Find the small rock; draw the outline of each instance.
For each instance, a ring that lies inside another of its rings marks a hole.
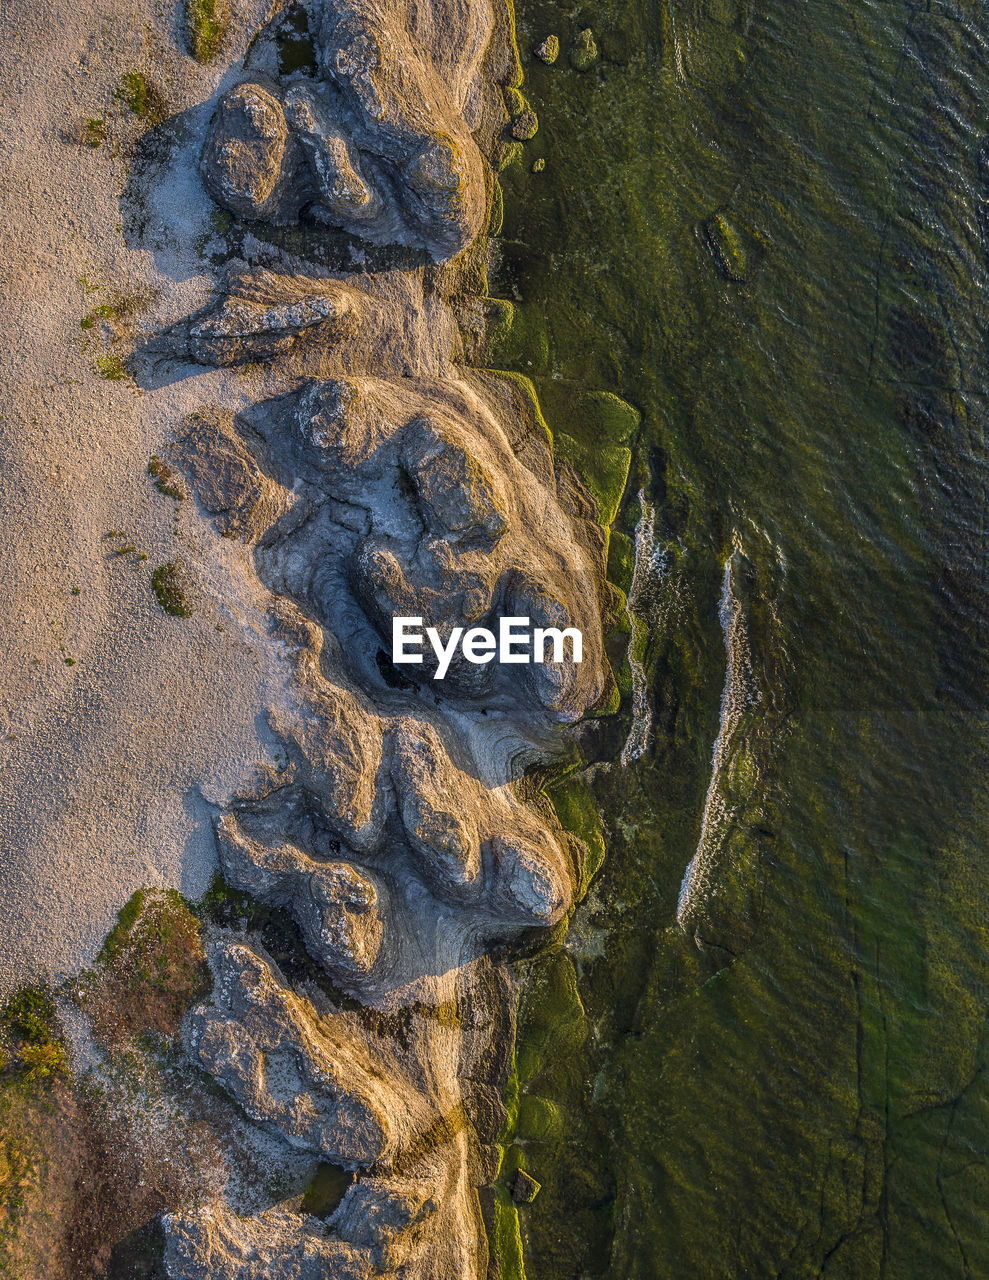
[[[516,1174],[511,1187],[511,1194],[513,1202],[518,1205],[532,1203],[541,1189],[541,1184],[525,1171],[520,1169]]]
[[[538,129],[538,119],[534,111],[530,109],[525,111],[512,121],[511,130],[512,136],[521,141],[526,141],[534,137]]]
[[[544,158],[540,157],[533,163],[532,170],[535,173],[543,172],[546,163]]]
[[[551,65],[557,60],[560,50],[560,43],[557,35],[551,34],[546,37],[534,50],[535,55],[547,65]]]
[[[599,58],[599,51],[591,29],[587,28],[579,32],[570,50],[570,62],[572,67],[579,72],[583,72],[589,69]]]

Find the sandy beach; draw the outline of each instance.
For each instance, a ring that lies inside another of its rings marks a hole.
[[[171,111],[211,96],[221,71],[199,66],[168,39],[154,5],[60,3],[11,3],[0,16],[3,80],[0,135],[6,179],[0,197],[0,311],[5,337],[0,354],[0,563],[3,567],[0,625],[4,655],[0,689],[0,993],[46,971],[62,974],[90,961],[119,908],[140,884],[173,885],[194,896],[204,890],[214,866],[208,802],[226,795],[267,753],[262,707],[278,704],[282,673],[260,640],[264,617],[257,588],[247,583],[243,545],[220,538],[187,501],[176,503],[156,490],[146,469],[183,417],[202,403],[240,404],[246,392],[243,376],[211,371],[145,392],[118,369],[142,333],[154,332],[197,305],[212,285],[194,246],[208,230],[208,207],[191,154],[177,146],[177,167],[155,252],[128,248],[126,183],[136,143],[147,126],[120,97],[123,76],[140,70],[161,87]],[[195,582],[196,610],[187,620],[163,613],[150,586],[153,568],[179,558]],[[96,147],[82,141],[88,121],[105,121],[105,137]]]

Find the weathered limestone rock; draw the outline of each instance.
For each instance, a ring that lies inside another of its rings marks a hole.
[[[480,465],[460,444],[445,437],[433,423],[426,419],[412,424],[405,436],[402,459],[414,486],[418,504],[431,533],[455,545],[475,545],[485,551],[490,551],[507,530],[508,518],[491,478]]]
[[[326,1224],[310,1215],[295,1215],[276,1209],[251,1217],[236,1215],[222,1201],[211,1203],[186,1213],[165,1215],[164,1222],[166,1239],[165,1266],[171,1280],[311,1280],[369,1280],[374,1271],[369,1253],[341,1240],[330,1238]]]
[[[602,669],[585,668],[584,663],[545,661],[521,665],[519,678],[536,699],[561,722],[571,723],[580,719],[600,699],[604,686]],[[566,585],[562,579],[546,584],[523,573],[513,576],[506,590],[503,608],[505,615],[531,618],[533,628],[554,629],[562,632],[580,626],[568,606]],[[572,642],[565,638],[562,649],[566,655]]]
[[[252,540],[271,524],[282,509],[275,488],[263,474],[236,431],[232,414],[214,407],[203,407],[187,419],[184,432],[170,454],[185,472],[197,498],[222,534]]]
[[[420,34],[415,25],[429,23],[428,16],[395,1],[382,3],[371,0],[342,0],[325,8],[320,33],[324,66],[339,91],[346,111],[354,121],[354,139],[358,149],[376,157],[402,191],[403,213],[426,247],[439,259],[461,252],[482,230],[486,208],[484,180],[480,153],[465,126],[462,111],[492,30],[492,13],[485,0],[469,4],[448,3],[430,6],[431,30]]]
[[[380,1177],[359,1179],[351,1186],[329,1224],[356,1247],[366,1249],[376,1271],[389,1272],[406,1262],[415,1247],[427,1234],[442,1204],[443,1189],[420,1176],[415,1178]]]
[[[189,1055],[220,1082],[251,1118],[274,1129],[292,1145],[349,1169],[388,1161],[407,1138],[414,1121],[410,1101],[382,1078],[377,1066],[344,1018],[320,1018],[309,1002],[289,992],[270,965],[247,946],[227,942],[215,955],[216,983],[211,1002],[198,1007],[190,1017],[188,1037]]]
[[[383,932],[381,891],[370,876],[347,861],[318,862],[291,844],[280,842],[267,844],[247,836],[233,814],[223,814],[217,822],[217,843],[221,867],[226,883],[271,905],[287,907],[300,926],[309,951],[333,974],[345,981],[372,971],[381,949]]]
[[[211,997],[188,1016],[187,1050],[253,1120],[311,1159],[361,1171],[328,1221],[274,1209],[241,1219],[219,1203],[166,1219],[166,1267],[173,1280],[478,1280],[488,1271],[477,1186],[491,1182],[512,1030],[507,977],[486,954],[566,917],[578,877],[574,843],[521,772],[533,761],[551,757],[570,726],[601,702],[612,679],[604,653],[606,535],[595,523],[597,506],[570,466],[554,458],[552,439],[524,382],[464,368],[469,256],[444,267],[480,235],[488,216],[488,166],[474,138],[534,135],[538,122],[519,92],[484,83],[483,67],[517,84],[517,52],[508,32],[492,45],[490,0],[321,0],[307,11],[316,38],[312,70],[280,74],[273,22],[266,46],[249,55],[250,77],[223,95],[206,134],[200,169],[211,196],[236,216],[243,260],[229,266],[217,302],[170,332],[173,352],[214,367],[259,361],[275,388],[271,399],[230,415],[198,418],[182,445],[193,489],[224,532],[244,532],[271,603],[271,635],[295,673],[291,697],[268,712],[281,748],[216,823],[220,869],[228,883],[296,920],[307,952],[327,970],[332,986],[299,956],[305,996],[289,988],[253,933],[213,935]],[[534,626],[580,629],[582,662],[519,665],[454,660],[442,682],[428,648],[419,667],[389,662],[392,617],[420,615],[445,641],[456,628],[528,616]],[[331,274],[288,253],[418,264],[414,268]],[[572,62],[598,56],[590,31],[577,38]],[[556,36],[535,51],[551,63],[560,53]],[[365,250],[325,230],[328,224],[370,244]]]
[[[559,849],[551,843],[538,847],[520,835],[503,834],[495,837],[492,846],[496,869],[498,891],[503,903],[511,913],[520,914],[530,923],[549,928],[562,918],[571,902],[569,879]]]
[[[587,516],[563,509],[555,478],[543,484],[523,466],[488,407],[468,386],[449,380],[353,378],[314,383],[301,394],[290,422],[305,459],[325,479],[335,497],[367,510],[371,534],[353,546],[348,572],[353,591],[389,648],[394,616],[421,616],[447,640],[454,626],[495,625],[500,615],[531,617],[534,626],[580,628],[583,638],[582,662],[543,663],[516,667],[471,664],[458,655],[445,678],[444,690],[472,700],[491,699],[495,688],[531,707],[533,697],[550,723],[573,723],[600,701],[610,681],[599,620],[604,573],[604,543],[590,536]],[[404,668],[403,675],[415,681],[432,681],[436,666],[428,650],[423,664]],[[309,595],[321,618],[335,608]]]
[[[376,814],[377,787],[376,780],[382,757],[382,726],[379,718],[368,713],[353,694],[320,678],[310,669],[297,716],[289,722],[276,721],[291,755],[298,763],[301,777],[318,797],[323,814],[333,827],[354,847],[362,847],[375,837],[380,827],[380,815]]]
[[[270,359],[288,352],[304,332],[311,342],[338,339],[354,321],[359,307],[359,294],[338,281],[294,277],[263,270],[249,272],[241,263],[228,268],[225,283],[226,295],[187,325],[186,348],[191,358],[206,365],[225,366]]]
[[[480,869],[480,839],[476,815],[480,786],[455,770],[434,728],[427,723],[404,718],[395,723],[390,735],[392,753],[391,774],[398,798],[399,812],[409,841],[420,857],[427,873],[441,891],[464,888],[477,882]]]
[[[221,98],[202,153],[201,172],[212,197],[239,217],[282,225],[295,223],[303,209],[373,241],[424,246],[437,260],[459,254],[481,231],[487,209],[483,161],[469,130],[480,122],[477,104],[480,62],[491,36],[493,17],[487,1],[435,3],[422,13],[391,0],[391,4],[339,0],[323,8],[320,36],[323,70],[330,84],[293,82],[283,94],[275,81],[256,75]],[[442,48],[437,48],[437,31],[443,31]]]
[[[220,205],[241,217],[280,224],[294,221],[298,212],[298,197],[292,186],[297,166],[296,151],[275,86],[247,80],[222,97],[209,127],[201,161],[201,172],[208,191]]]
[[[286,115],[297,135],[310,166],[319,194],[319,205],[324,207],[331,219],[345,226],[370,222],[381,217],[383,210],[382,196],[373,186],[370,178],[362,175],[360,158],[351,150],[339,124],[333,121],[314,87],[299,83],[291,86],[285,96]]]

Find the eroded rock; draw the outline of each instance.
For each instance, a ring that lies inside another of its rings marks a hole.
[[[165,1266],[171,1280],[312,1280],[323,1280],[330,1275],[336,1280],[370,1280],[374,1270],[369,1252],[330,1236],[326,1223],[309,1215],[298,1215],[275,1209],[248,1218],[234,1213],[220,1200],[185,1213],[164,1215],[163,1223],[166,1237]]]
[[[193,359],[206,365],[227,366],[268,359],[287,353],[303,334],[311,341],[329,341],[340,337],[359,314],[359,293],[332,279],[299,278],[264,270],[248,271],[240,264],[227,269],[225,296],[187,325],[186,350]]]
[[[275,488],[263,474],[233,425],[233,414],[214,407],[204,407],[186,419],[186,428],[171,453],[188,477],[197,498],[223,535],[253,539],[272,523],[281,508]]]
[[[559,924],[573,904],[574,849],[543,797],[516,780],[525,764],[553,756],[569,727],[602,701],[610,682],[601,621],[607,544],[590,493],[559,457],[526,382],[465,369],[460,327],[470,256],[436,269],[471,245],[487,221],[490,177],[475,138],[507,133],[527,140],[538,122],[517,88],[517,54],[507,32],[484,64],[495,21],[488,0],[328,0],[309,14],[314,43],[311,71],[280,76],[272,42],[254,52],[248,79],[222,95],[206,136],[200,167],[210,195],[240,220],[246,261],[230,265],[217,302],[170,333],[183,355],[212,366],[261,362],[278,388],[267,403],[197,421],[183,444],[195,494],[223,531],[250,536],[260,581],[273,595],[271,637],[292,667],[294,686],[268,718],[281,747],[218,819],[216,844],[225,881],[295,919],[306,948],[332,981],[298,955],[305,995],[291,989],[254,936],[213,935],[214,994],[188,1017],[187,1050],[254,1121],[311,1158],[360,1171],[328,1223],[280,1208],[240,1219],[221,1203],[167,1219],[167,1270],[174,1277],[313,1277],[481,1280],[488,1258],[475,1188],[495,1176],[511,1030],[510,996],[486,949]],[[536,627],[581,629],[583,659],[513,666],[455,658],[441,681],[435,661],[389,670],[392,618],[419,615],[446,640],[457,629],[524,615]],[[275,247],[327,235],[325,223],[391,251],[377,256],[416,268],[332,275]],[[598,57],[591,32],[582,32],[570,60]],[[485,85],[483,67],[498,64],[508,89]],[[535,53],[552,63],[560,42],[549,36]],[[264,226],[291,227],[265,244]]]
[[[552,65],[557,60],[560,50],[560,45],[559,38],[554,34],[550,34],[539,43],[534,50],[535,55],[542,61],[548,65]]]
[[[243,218],[281,224],[292,222],[298,215],[299,195],[292,183],[299,163],[278,92],[274,85],[251,80],[236,86],[221,98],[208,129],[200,166],[205,186],[218,204]]]
[[[276,1130],[292,1145],[350,1169],[390,1160],[408,1134],[412,1117],[408,1104],[385,1080],[350,1026],[341,1019],[320,1018],[309,1002],[287,990],[271,965],[246,945],[228,943],[219,945],[214,956],[216,983],[211,1001],[190,1014],[188,1045],[191,1058],[220,1082],[251,1118]]]
[[[310,953],[335,975],[346,981],[369,974],[373,968],[381,950],[383,934],[383,892],[371,877],[346,861],[319,862],[288,842],[265,843],[246,834],[233,814],[224,814],[217,822],[217,843],[221,868],[227,884],[268,904],[287,908],[299,924]]]

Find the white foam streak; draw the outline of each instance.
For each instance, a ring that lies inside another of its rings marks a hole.
[[[745,707],[751,696],[751,666],[743,609],[734,588],[732,569],[734,554],[725,563],[719,613],[726,654],[726,672],[720,707],[719,727],[712,753],[712,770],[704,806],[700,836],[694,855],[686,869],[681,886],[677,908],[677,922],[684,928],[693,898],[703,887],[706,867],[724,823],[727,812],[720,785],[722,769],[732,737],[738,727]]]
[[[639,496],[642,514],[636,527],[634,571],[626,603],[626,610],[630,631],[627,654],[631,673],[633,718],[629,733],[620,755],[620,762],[624,767],[641,756],[648,747],[651,731],[651,704],[646,674],[641,660],[636,654],[636,616],[642,617],[646,606],[656,603],[665,567],[665,549],[655,546],[655,510],[640,489]]]

